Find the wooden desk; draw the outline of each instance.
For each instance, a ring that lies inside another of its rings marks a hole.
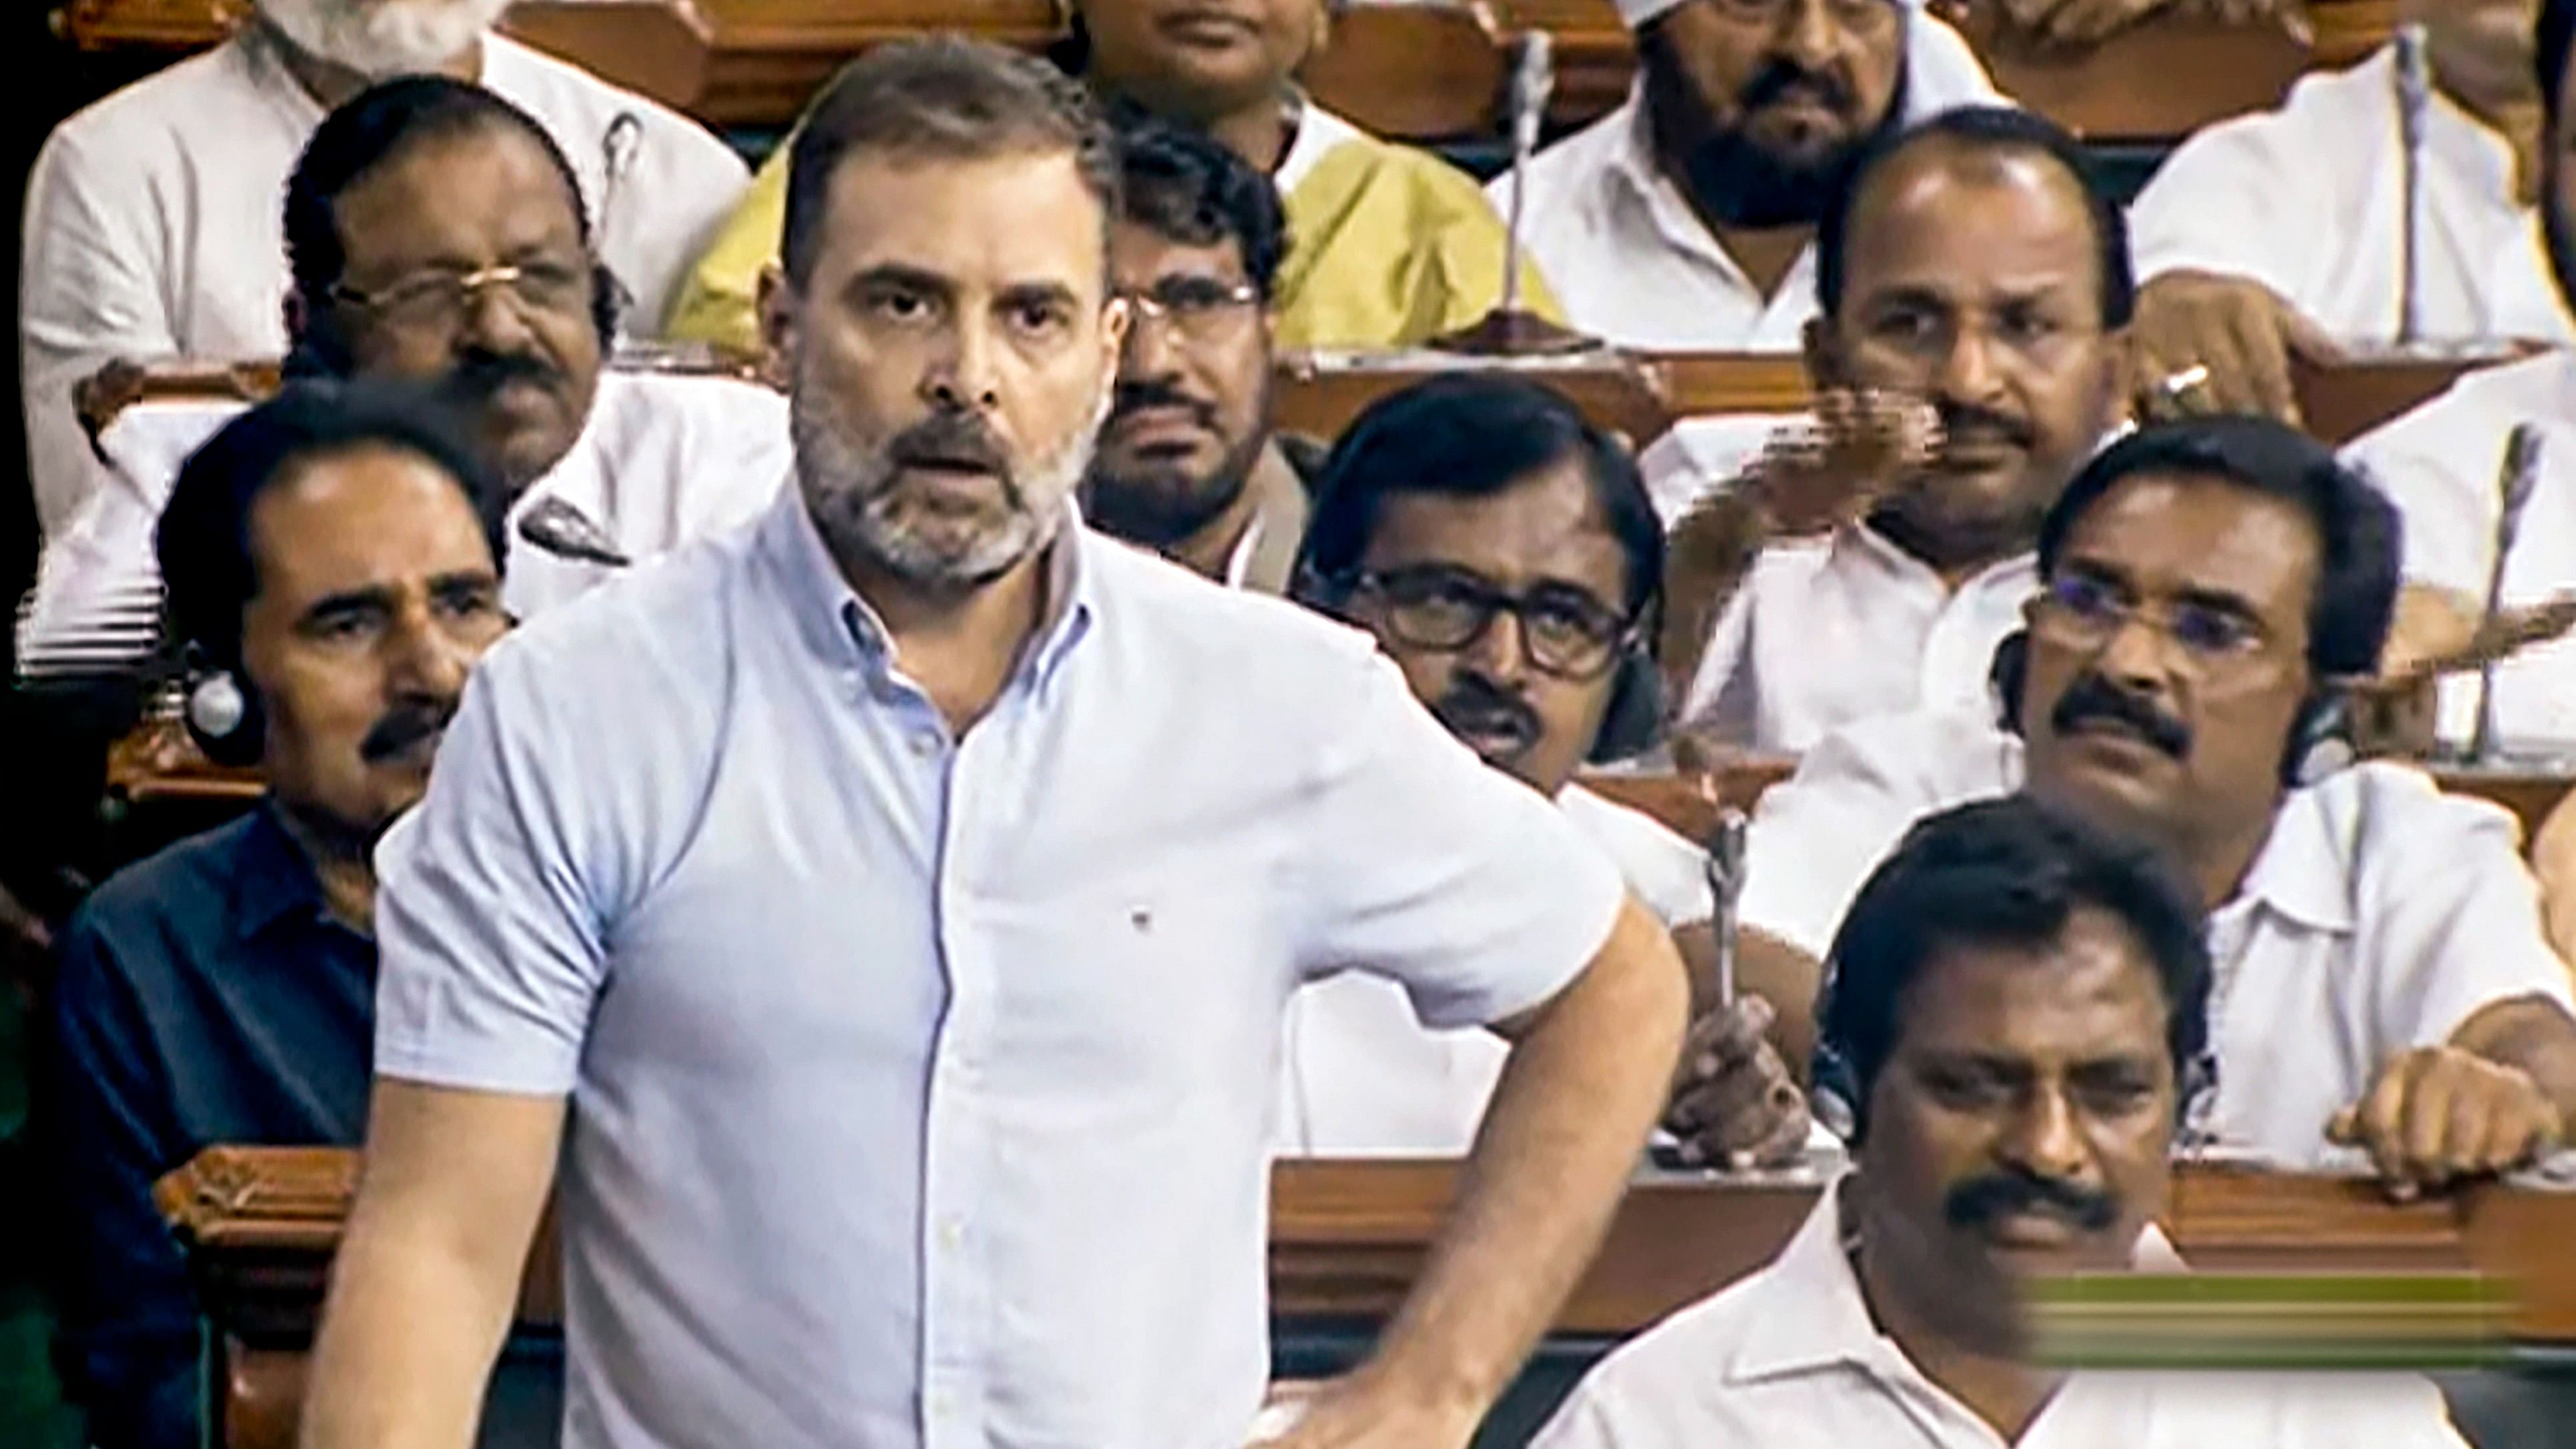
[[[2204,1267],[2256,1271],[2483,1271],[2515,1289],[2514,1334],[2534,1343],[2576,1341],[2576,1258],[2562,1247],[2576,1232],[2576,1195],[2496,1184],[2451,1198],[2395,1207],[2366,1182],[2189,1167],[2180,1170],[2168,1231],[2186,1256]],[[355,1178],[354,1153],[332,1149],[216,1148],[162,1182],[158,1199],[184,1243],[216,1333],[223,1443],[241,1449],[291,1445],[313,1325]],[[1382,1322],[1402,1302],[1454,1192],[1454,1163],[1378,1161],[1283,1163],[1273,1175],[1270,1271],[1273,1320]],[[1811,1208],[1820,1181],[1806,1174],[1740,1183],[1686,1175],[1646,1174],[1631,1189],[1600,1252],[1555,1325],[1562,1334],[1628,1335],[1754,1271],[1776,1253]],[[518,1309],[521,1328],[547,1329],[561,1322],[559,1242],[543,1232]]]

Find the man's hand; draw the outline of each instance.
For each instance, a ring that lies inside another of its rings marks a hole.
[[[1764,998],[1748,995],[1699,1019],[1687,1039],[1664,1126],[1681,1140],[1680,1153],[1685,1163],[1717,1165],[1733,1169],[1780,1165],[1798,1158],[1811,1127],[1807,1101],[1780,1054],[1766,1038],[1775,1014]]]
[[[2392,1196],[2402,1201],[2463,1178],[2499,1173],[2529,1162],[2560,1144],[2565,1129],[2559,1112],[2530,1073],[2486,1059],[2455,1045],[2415,1049],[2391,1059],[2364,1100],[2337,1113],[2326,1129],[2329,1142],[2366,1149]]]
[[[1421,1403],[1397,1392],[1364,1369],[1332,1380],[1275,1383],[1250,1444],[1265,1449],[1465,1449],[1480,1421],[1472,1411]]]
[[[2313,40],[2302,0],[1997,0],[2005,25],[2013,36],[2047,48],[2078,49],[2091,46],[2144,19],[2166,12],[2233,25],[2272,24],[2303,44]]]
[[[2132,375],[2140,416],[2150,418],[2213,413],[2260,413],[2297,426],[2302,423],[2292,378],[2293,359],[2324,365],[2341,360],[2342,350],[2311,321],[2258,281],[2180,270],[2157,277],[2141,290],[2130,336]]]
[[[1761,505],[1773,534],[1794,535],[1824,532],[1864,517],[1874,504],[1928,464],[1942,443],[1938,413],[1919,398],[1868,390],[1828,389],[1817,397],[1812,422],[1778,430],[1739,484]]]

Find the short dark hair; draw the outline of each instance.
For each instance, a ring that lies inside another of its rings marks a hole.
[[[376,84],[331,111],[309,139],[287,184],[284,205],[284,236],[292,284],[309,304],[320,304],[344,274],[346,259],[335,212],[338,201],[352,186],[413,147],[486,129],[514,132],[530,140],[559,172],[583,242],[590,241],[590,221],[577,174],[547,129],[526,112],[483,87],[441,76],[411,75]]]
[[[1114,141],[1084,87],[1042,60],[986,43],[945,34],[877,46],[843,69],[804,117],[792,141],[780,254],[786,276],[799,288],[810,278],[833,177],[849,153],[872,149],[952,159],[982,159],[1019,153],[1070,152],[1084,182],[1101,203],[1104,227],[1117,210],[1118,170]]]
[[[2108,330],[2127,326],[2134,313],[2137,288],[2126,221],[2118,203],[2101,184],[2086,150],[2064,129],[2035,112],[2000,106],[1967,106],[1949,110],[1877,140],[1852,166],[1842,186],[1829,198],[1819,220],[1816,241],[1816,285],[1821,312],[1837,317],[1847,281],[1849,235],[1852,223],[1875,178],[1917,148],[1940,147],[1967,153],[2035,153],[2051,160],[2074,181],[2085,199],[2098,254],[2100,324]]]
[[[2037,546],[2041,577],[2052,577],[2069,535],[2082,517],[2131,476],[2153,473],[2212,479],[2295,505],[2307,515],[2319,539],[2320,578],[2308,612],[2310,670],[2319,679],[2375,672],[2390,624],[2400,581],[2402,522],[2396,510],[2369,480],[2305,434],[2268,418],[2221,415],[2153,423],[2134,431],[2097,455],[2073,479],[2042,521]]]
[[[1194,246],[1236,245],[1246,274],[1266,302],[1272,297],[1276,275],[1289,243],[1282,203],[1272,180],[1208,134],[1160,119],[1132,102],[1112,102],[1107,111],[1118,140],[1121,169],[1120,218],[1177,243]]]
[[[2206,1047],[2210,967],[2203,914],[2185,883],[2154,853],[2025,793],[1964,804],[1921,819],[1866,880],[1834,938],[1818,1011],[1818,1039],[1846,1080],[1856,1127],[1865,1125],[1873,1088],[1899,1039],[1905,992],[1935,958],[1963,947],[2039,948],[2057,942],[2077,909],[2096,909],[2116,919],[2148,957],[2166,1005],[2166,1040],[2178,1096],[2186,1092]]]
[[[1665,537],[1635,462],[1622,442],[1587,422],[1572,402],[1545,386],[1497,372],[1461,372],[1438,375],[1377,400],[1354,419],[1329,454],[1316,484],[1316,500],[1300,550],[1299,575],[1330,604],[1347,592],[1377,531],[1386,498],[1407,494],[1491,497],[1538,470],[1570,458],[1578,459],[1604,519],[1626,558],[1627,596],[1622,605],[1631,619],[1643,619],[1662,594]]]
[[[2534,54],[2535,72],[2546,118],[2554,127],[2563,99],[2561,94],[2571,48],[2576,46],[2576,0],[2544,0],[2535,27]],[[2555,154],[2555,148],[2548,145],[2544,137],[2544,154]]]
[[[239,663],[243,611],[259,589],[250,520],[260,495],[313,460],[373,446],[413,453],[452,477],[473,506],[498,569],[505,552],[503,529],[508,495],[502,480],[470,445],[445,404],[419,384],[315,378],[292,381],[273,397],[234,417],[186,458],[158,521],[155,537],[170,642],[196,652],[210,667],[231,668]]]

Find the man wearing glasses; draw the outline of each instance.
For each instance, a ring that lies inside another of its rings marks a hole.
[[[1215,581],[1273,595],[1284,592],[1308,512],[1304,483],[1271,431],[1274,282],[1287,245],[1282,209],[1272,182],[1215,139],[1134,113],[1119,116],[1122,185],[1109,245],[1113,283],[1132,314],[1111,405],[1083,490],[1085,517],[1102,531],[1161,553]]]
[[[284,194],[291,374],[398,379],[429,384],[470,421],[477,446],[512,495],[506,605],[523,619],[590,588],[620,560],[636,561],[756,514],[780,489],[790,459],[783,398],[757,385],[605,372],[619,317],[615,286],[597,260],[592,225],[567,160],[538,122],[489,90],[426,75],[390,81],[359,94],[323,120],[298,162]],[[183,457],[237,411],[237,403],[131,407],[101,437],[115,477],[48,546],[21,635],[21,669],[38,670],[75,646],[95,650],[99,622],[152,616],[151,527]],[[126,625],[111,646],[130,655],[150,647]]]
[[[1580,762],[1622,759],[1652,744],[1660,719],[1649,642],[1664,575],[1663,537],[1631,458],[1560,396],[1528,382],[1491,374],[1447,374],[1379,400],[1350,425],[1324,465],[1294,587],[1300,600],[1369,629],[1431,712],[1487,763],[1552,799],[1693,956],[1704,954],[1711,908],[1701,851],[1646,817],[1604,800],[1571,780]],[[1425,1031],[1399,992],[1371,979],[1347,975],[1306,987],[1289,1006],[1280,1136],[1285,1149],[1313,1155],[1456,1154],[1467,1150],[1504,1055],[1501,1040],[1481,1031]],[[1786,1092],[1779,1111],[1797,1120],[1799,1103],[1777,1055],[1756,1047],[1742,1054],[1744,1076]],[[1773,1124],[1784,1141],[1797,1141],[1803,1120]]]
[[[2202,892],[2216,977],[2208,1026],[2218,1085],[2205,1130],[2279,1161],[2311,1165],[2338,1147],[2363,1148],[2393,1191],[2405,1196],[2517,1165],[2561,1143],[2576,1099],[2576,1029],[2563,970],[2545,942],[2511,818],[2489,805],[2441,794],[2420,771],[2390,762],[2352,764],[2338,724],[2344,688],[2376,666],[2398,589],[2398,524],[2389,503],[2318,444],[2266,419],[2218,418],[2151,425],[2107,449],[2073,480],[2039,532],[2041,591],[1995,659],[1995,713],[1921,711],[1873,719],[1832,735],[1765,799],[1752,828],[1743,924],[1819,960],[1862,880],[1913,820],[1952,805],[2017,789],[2164,851]]]

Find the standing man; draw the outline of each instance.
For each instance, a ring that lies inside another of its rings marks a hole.
[[[196,667],[188,721],[212,755],[261,768],[269,793],[250,813],[117,873],[88,898],[61,938],[41,1099],[51,1160],[40,1180],[60,1192],[62,1366],[98,1449],[191,1449],[204,1442],[199,1315],[184,1259],[152,1199],[155,1182],[215,1143],[356,1145],[365,1127],[376,985],[371,850],[390,820],[417,801],[471,665],[502,633],[499,487],[484,464],[405,394],[309,381],[233,419],[183,469],[158,536],[173,634]]]
[[[1239,1445],[1263,1395],[1266,1151],[1282,1006],[1303,980],[1357,963],[1401,980],[1434,1025],[1492,1022],[1517,1039],[1450,1229],[1373,1359],[1314,1398],[1287,1445],[1463,1446],[1588,1259],[1668,1083],[1687,987],[1661,930],[1548,807],[1451,744],[1364,640],[1092,536],[1068,506],[1108,400],[1126,315],[1106,286],[1116,158],[1080,90],[1035,61],[950,39],[873,50],[824,95],[794,143],[782,253],[762,314],[793,379],[797,485],[752,529],[700,547],[534,626],[477,674],[431,797],[382,848],[384,973],[367,1172],[340,1255],[304,1428],[313,1449],[464,1446],[561,1155],[570,1445]]]
[[[1282,212],[1272,182],[1211,137],[1136,115],[1120,118],[1121,206],[1110,235],[1112,287],[1128,303],[1129,319],[1113,400],[1084,486],[1084,516],[1103,532],[1153,549],[1216,581],[1275,595],[1285,590],[1309,509],[1305,485],[1272,432],[1274,281],[1287,244]]]
[[[1758,463],[1752,483],[1717,496],[1681,526],[1685,537],[1751,505],[1762,546],[1712,625],[1679,718],[1685,727],[1712,741],[1767,751],[1804,751],[1829,730],[1878,713],[1982,699],[1987,662],[2035,584],[2031,550],[2041,517],[2124,412],[2120,351],[2134,296],[2120,211],[2091,181],[2081,147],[2046,119],[2014,109],[1964,108],[1946,113],[1870,152],[1824,218],[1816,287],[1823,314],[1808,325],[1808,367],[1823,399],[1818,423],[1829,444],[1795,479]],[[1869,446],[1872,398],[1920,399],[1936,415],[1938,439],[1918,453]],[[1809,489],[1832,501],[1803,520],[1789,495]]]
[[[1921,821],[1861,890],[1837,936],[1821,1030],[1856,1112],[1852,1171],[1824,1191],[1803,1227],[1768,1267],[1622,1346],[1591,1373],[1536,1442],[1540,1449],[1688,1449],[1737,1444],[2052,1449],[2335,1449],[2464,1449],[2432,1385],[2416,1375],[2058,1372],[2033,1362],[2029,1287],[2052,1272],[2175,1271],[2173,1248],[2152,1225],[2170,1201],[2170,1150],[2197,1074],[2212,983],[2197,903],[2142,845],[2118,841],[2024,795],[1957,807]]]
[[[1528,169],[1521,213],[1529,254],[1555,289],[1573,326],[1623,348],[1791,351],[1814,308],[1814,230],[1829,201],[1869,142],[1950,107],[1998,100],[1977,59],[1948,25],[1923,14],[1918,0],[1619,0],[1618,10],[1637,36],[1639,74],[1626,105],[1542,153]],[[1512,179],[1506,174],[1487,188],[1498,210],[1508,212]]]

